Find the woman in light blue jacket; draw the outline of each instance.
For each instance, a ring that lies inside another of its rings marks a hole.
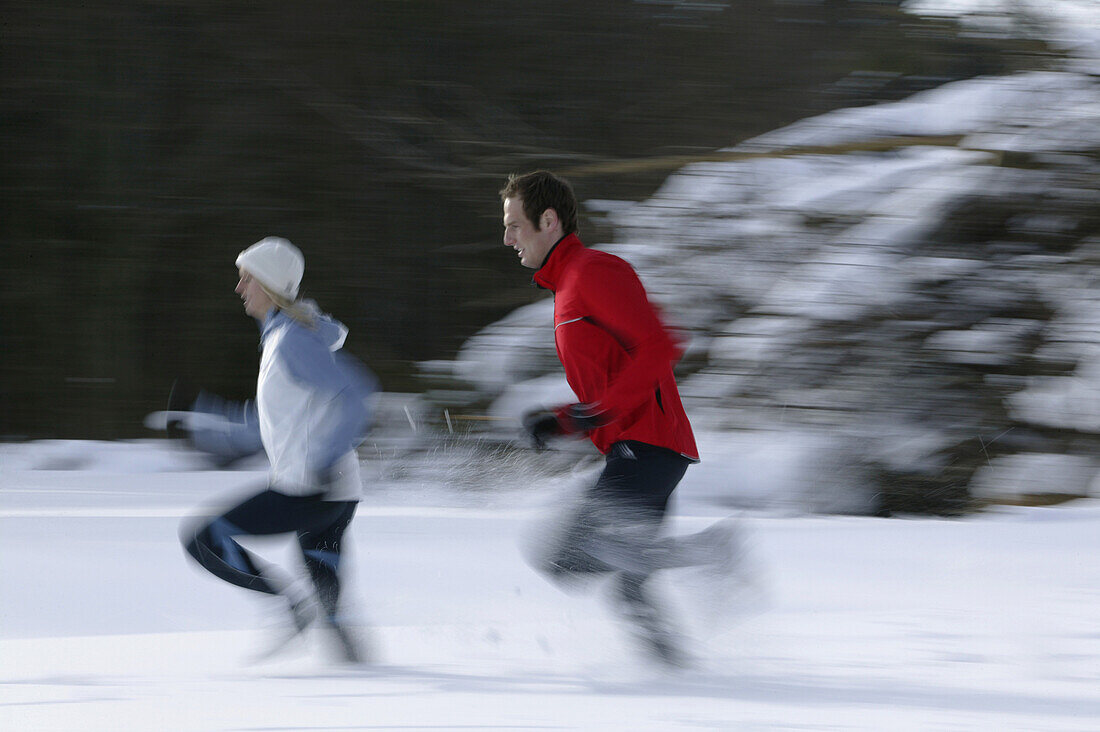
[[[236,261],[240,276],[236,291],[243,300],[244,310],[260,324],[261,355],[255,406],[244,409],[238,427],[244,434],[257,428],[271,467],[267,487],[216,517],[185,526],[181,537],[189,554],[215,576],[241,587],[286,598],[296,634],[319,618],[335,634],[345,660],[361,661],[361,651],[338,615],[340,590],[339,569],[343,536],[354,514],[361,490],[358,460],[355,451],[369,425],[369,401],[378,384],[372,374],[356,360],[339,352],[348,332],[344,326],[321,312],[313,302],[297,298],[305,263],[300,251],[285,239],[269,236],[240,253]],[[294,584],[237,542],[235,536],[295,533],[316,594],[294,591]]]

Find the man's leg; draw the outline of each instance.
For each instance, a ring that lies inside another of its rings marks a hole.
[[[645,577],[666,564],[667,543],[659,537],[672,493],[682,478],[689,464],[688,460],[668,450],[634,442],[621,442],[615,444],[608,456],[607,465],[592,491],[595,521],[585,544],[588,554],[615,569]]]
[[[664,567],[667,561],[668,542],[659,536],[671,495],[686,471],[690,461],[670,451],[638,443],[626,442],[615,445],[608,459],[608,467],[594,489],[609,508],[607,517],[600,529],[590,536],[590,554],[619,570],[613,587],[615,611],[628,622],[636,638],[647,650],[664,663],[681,666],[686,660],[676,633],[646,585],[653,572]]]
[[[550,543],[550,549],[534,560],[536,568],[558,581],[614,571],[626,570],[645,575],[660,567],[662,547],[658,538],[670,495],[686,470],[689,461],[669,451],[637,443],[617,443],[607,457],[605,467],[594,486],[586,491],[579,504],[568,515]]]

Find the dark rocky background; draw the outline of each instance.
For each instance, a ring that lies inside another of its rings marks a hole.
[[[894,100],[950,80],[1043,66],[1049,55],[1040,45],[965,36],[949,23],[906,16],[895,2],[562,2],[552,4],[504,2],[271,2],[233,9],[205,2],[5,3],[0,51],[0,110],[4,142],[0,277],[0,438],[119,438],[147,435],[140,418],[162,405],[173,379],[181,375],[230,397],[249,396],[255,379],[256,332],[234,293],[236,252],[265,235],[280,234],[298,243],[308,255],[304,291],[351,327],[348,348],[370,363],[390,391],[417,390],[416,361],[450,357],[468,336],[514,308],[541,297],[500,244],[497,190],[508,172],[686,154],[701,154],[830,109]],[[612,167],[574,180],[583,199],[642,199],[670,173],[659,165],[639,173]],[[978,201],[948,222],[951,240],[989,241],[1006,216],[995,201]],[[590,239],[601,233],[596,222],[583,221]]]

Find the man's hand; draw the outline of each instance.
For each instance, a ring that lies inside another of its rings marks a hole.
[[[523,419],[523,429],[535,449],[541,450],[546,448],[548,439],[565,433],[555,413],[547,410],[536,410],[527,413]]]
[[[528,413],[523,419],[524,432],[528,435],[535,449],[546,449],[548,438],[569,434],[584,434],[604,425],[611,421],[609,413],[595,404],[575,403],[554,411],[544,410],[536,410]]]

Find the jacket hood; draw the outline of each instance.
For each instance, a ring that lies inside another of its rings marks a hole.
[[[347,327],[341,322],[326,314],[318,313],[312,331],[331,351],[336,351],[343,347],[348,331]]]

